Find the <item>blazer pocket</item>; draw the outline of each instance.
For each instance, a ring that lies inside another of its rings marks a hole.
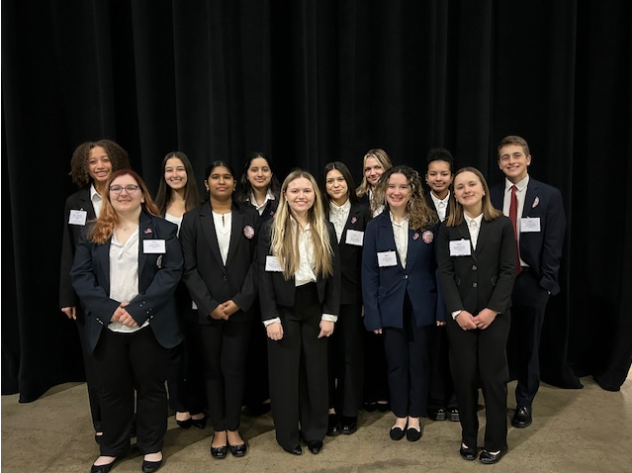
[[[379,302],[383,301],[386,297],[392,293],[395,286],[394,285],[389,288],[384,288],[383,286],[379,286],[378,289],[378,302]]]

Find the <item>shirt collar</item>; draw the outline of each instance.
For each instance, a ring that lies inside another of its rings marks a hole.
[[[100,195],[99,195],[94,186],[94,184],[91,184],[90,187],[90,199],[93,203],[94,202],[96,198],[97,201],[102,201],[103,199],[104,198]]]
[[[474,218],[469,217],[468,215],[464,213],[463,215],[464,215],[466,222],[469,228],[471,226],[474,221],[476,223],[479,228],[482,220],[483,214],[481,213],[478,217]]]
[[[518,192],[522,191],[527,187],[529,180],[529,176],[527,173],[527,176],[517,183],[515,185],[517,189]],[[506,177],[505,184],[505,192],[509,191],[514,184],[508,179]]]
[[[451,194],[449,190],[448,193],[444,199],[440,199],[433,194],[431,190],[430,192],[430,195],[432,199],[435,204],[435,206],[439,203],[443,203],[447,205],[449,201]]]
[[[332,201],[330,201],[330,210],[335,213],[345,213],[349,211],[351,206],[350,200],[348,198],[347,201],[341,206],[339,206]]]

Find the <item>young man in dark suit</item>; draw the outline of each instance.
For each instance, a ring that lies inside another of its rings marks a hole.
[[[508,353],[510,373],[518,381],[515,394],[517,406],[511,424],[521,429],[532,424],[532,402],[538,390],[540,378],[539,355],[540,336],[549,296],[559,293],[558,275],[565,233],[565,216],[561,194],[558,189],[531,178],[528,173],[531,157],[527,142],[519,136],[508,136],[502,139],[498,147],[499,158],[498,163],[506,178],[504,182],[491,189],[492,204],[512,219],[517,240],[517,275],[512,295],[512,320],[508,346]]]

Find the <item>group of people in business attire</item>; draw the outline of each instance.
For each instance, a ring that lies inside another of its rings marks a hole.
[[[363,181],[357,189],[347,165],[337,161],[325,165],[319,185],[311,173],[296,168],[279,184],[267,155],[254,152],[245,163],[240,183],[229,162],[213,161],[204,172],[205,199],[200,198],[191,163],[184,152],[169,152],[162,161],[162,178],[154,201],[141,177],[130,169],[127,152],[109,139],[81,144],[71,160],[71,177],[81,189],[67,200],[59,298],[63,313],[77,321],[83,348],[92,418],[101,455],[91,467],[91,473],[107,473],[128,451],[133,434],[143,457],[142,471],[149,473],[161,468],[169,402],[180,428],[206,428],[207,412],[214,431],[209,451],[215,459],[246,456],[248,444],[239,432],[243,404],[247,404],[255,415],[271,410],[279,445],[291,454],[320,453],[324,437],[357,432],[359,409],[392,411],[396,419],[388,434],[392,440],[418,441],[422,437],[421,416],[462,423],[461,457],[492,465],[507,452],[507,383],[511,373],[518,381],[513,426],[526,427],[532,422],[532,404],[539,385],[538,339],[549,295],[560,291],[557,280],[565,229],[561,195],[557,189],[529,178],[527,171],[531,158],[526,140],[512,135],[500,141],[498,163],[507,180],[490,191],[481,172],[468,166],[454,173],[451,153],[439,147],[428,154],[425,181],[431,192],[424,192],[421,174],[408,166],[393,166],[385,150],[372,149],[363,157]],[[486,419],[484,448],[478,452],[478,388],[483,388]]]

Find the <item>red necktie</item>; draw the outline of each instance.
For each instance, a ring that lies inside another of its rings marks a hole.
[[[516,186],[512,184],[511,191],[509,214],[509,217],[512,222],[514,230],[517,250],[516,257],[517,255],[516,276],[520,273],[521,269],[520,254],[518,235],[517,217],[518,211],[518,203],[516,195]]]

